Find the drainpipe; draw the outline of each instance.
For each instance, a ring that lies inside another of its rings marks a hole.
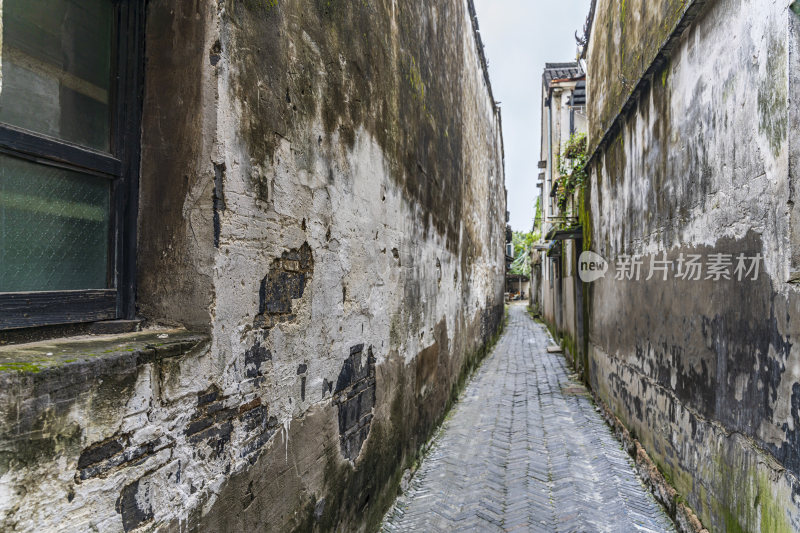
[[[547,122],[548,134],[548,153],[547,155],[548,163],[547,169],[548,173],[548,193],[547,197],[548,207],[551,203],[552,177],[553,174],[552,169],[553,164],[552,155],[552,97],[548,95],[548,105],[547,110],[548,118]],[[550,216],[552,216],[552,210],[548,209]],[[549,221],[547,230],[549,231]]]
[[[570,107],[570,135],[574,135],[575,131],[574,122],[574,108],[571,104]],[[571,97],[574,98],[574,89]]]

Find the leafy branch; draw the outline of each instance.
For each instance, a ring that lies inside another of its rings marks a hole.
[[[514,259],[509,268],[509,273],[516,275],[520,275],[529,276],[531,271],[530,256],[530,250],[532,246],[539,238],[539,232],[528,233],[515,231],[512,239],[514,250]]]

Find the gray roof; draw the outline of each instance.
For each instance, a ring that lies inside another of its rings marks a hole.
[[[543,75],[543,79],[545,86],[549,86],[549,83],[556,79],[571,79],[585,75],[580,66],[577,62],[569,62],[567,63],[546,63]]]

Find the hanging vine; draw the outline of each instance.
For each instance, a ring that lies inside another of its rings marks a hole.
[[[566,214],[568,199],[572,197],[575,191],[581,189],[586,181],[587,175],[586,165],[587,161],[587,143],[586,134],[581,133],[571,135],[558,159],[558,169],[560,176],[557,192],[557,204],[561,213]]]

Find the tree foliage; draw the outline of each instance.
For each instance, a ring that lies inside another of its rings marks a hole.
[[[510,266],[509,273],[517,275],[522,275],[529,276],[531,271],[530,258],[530,249],[538,237],[535,233],[522,232],[514,231],[512,241],[514,248],[514,259]]]

